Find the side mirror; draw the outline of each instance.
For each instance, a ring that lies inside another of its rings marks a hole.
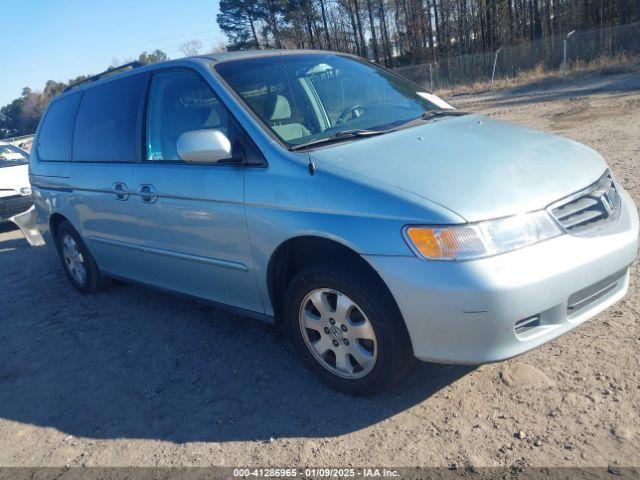
[[[178,138],[177,145],[177,151],[180,159],[186,162],[201,163],[213,163],[231,158],[231,143],[225,134],[218,130],[212,129],[203,129],[185,132]]]

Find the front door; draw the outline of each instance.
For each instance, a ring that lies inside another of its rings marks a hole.
[[[186,69],[169,69],[155,72],[152,78],[148,98],[146,121],[146,150],[143,154],[143,161],[133,166],[133,178],[139,223],[145,239],[150,271],[153,276],[153,283],[168,289],[261,313],[264,311],[255,278],[245,217],[244,196],[244,177],[245,167],[240,159],[234,158],[216,164],[186,163],[179,158],[177,146],[179,135],[189,131],[211,128],[219,130],[228,136],[234,148],[238,148],[239,127],[207,83],[194,71]]]

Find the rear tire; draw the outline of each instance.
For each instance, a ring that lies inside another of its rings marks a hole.
[[[316,266],[303,269],[291,281],[286,292],[284,308],[285,327],[297,352],[310,370],[324,382],[334,389],[348,394],[361,395],[375,394],[391,388],[405,377],[415,360],[406,328],[398,310],[386,289],[377,282],[370,279],[371,275],[356,268],[350,269],[343,266]]]
[[[108,281],[100,272],[94,259],[80,236],[68,221],[63,221],[56,230],[56,246],[63,265],[63,268],[71,284],[79,291],[86,294],[98,292],[106,286]]]

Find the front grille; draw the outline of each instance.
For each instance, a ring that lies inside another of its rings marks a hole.
[[[14,196],[0,198],[0,219],[7,219],[13,216],[27,211],[33,204],[33,202],[30,196],[25,196],[18,195]]]
[[[553,216],[568,233],[578,235],[588,233],[609,221],[617,219],[620,208],[621,199],[611,173],[607,170],[599,180],[585,189],[552,205],[549,210]]]

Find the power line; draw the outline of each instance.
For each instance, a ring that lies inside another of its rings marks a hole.
[[[215,33],[219,32],[219,29],[211,29],[213,30],[208,30],[199,32],[195,32],[190,34],[181,35],[153,40],[149,43],[160,43],[160,42],[172,40],[184,38],[207,34],[208,33]]]

